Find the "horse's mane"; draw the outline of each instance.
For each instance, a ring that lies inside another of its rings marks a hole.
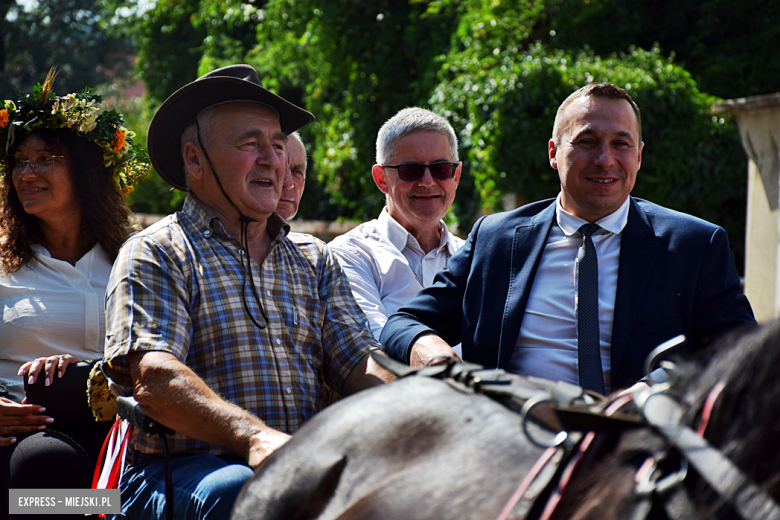
[[[680,372],[684,374],[678,384],[682,389],[682,404],[689,409],[684,419],[689,425],[698,424],[701,409],[711,389],[720,382],[725,386],[716,402],[704,437],[745,472],[747,476],[764,489],[776,500],[780,500],[780,450],[776,447],[780,434],[780,335],[780,320],[775,320],[763,326],[737,331],[722,338],[713,348],[712,360],[702,373],[696,374],[685,365]],[[706,504],[712,504],[707,516],[715,518],[725,514],[718,499],[709,487],[700,484],[698,489]]]
[[[701,410],[713,387],[722,382],[723,389],[714,406],[705,434],[706,439],[719,449],[751,479],[776,500],[780,500],[780,451],[776,447],[780,434],[780,364],[780,319],[760,327],[750,327],[727,334],[694,360],[680,363],[674,374],[670,393],[677,396],[687,411],[683,421],[695,429],[701,419]],[[645,458],[665,446],[665,442],[648,427],[607,438],[603,444],[615,446],[610,456],[602,457],[582,474],[568,496],[564,498],[555,518],[604,520],[629,517],[635,503],[632,491],[636,470]],[[714,491],[692,474],[686,484],[702,518],[737,518],[736,514]]]

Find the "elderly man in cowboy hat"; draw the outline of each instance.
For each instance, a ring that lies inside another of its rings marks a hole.
[[[157,173],[173,187],[189,192],[182,210],[129,239],[119,254],[107,290],[107,340],[103,368],[117,392],[130,391],[146,414],[177,432],[171,438],[175,518],[228,518],[233,501],[252,470],[320,409],[323,383],[348,394],[392,378],[366,354],[378,347],[335,259],[323,243],[308,235],[287,236],[289,228],[275,211],[282,191],[288,134],[313,121],[313,115],[262,88],[257,72],[248,65],[235,65],[216,70],[181,88],[163,103],[150,125],[148,140],[150,157]],[[131,462],[121,481],[122,513],[132,519],[161,517],[165,507],[161,450],[157,439],[138,435],[127,459]]]

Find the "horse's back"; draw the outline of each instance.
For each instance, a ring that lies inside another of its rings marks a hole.
[[[330,407],[310,421],[258,469],[237,500],[233,515],[234,519],[380,519],[495,518],[540,454],[540,450],[529,444],[523,433],[519,416],[488,397],[459,390],[442,381],[423,377],[411,377],[359,393]]]

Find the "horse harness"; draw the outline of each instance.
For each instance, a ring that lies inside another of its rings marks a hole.
[[[691,466],[744,520],[780,520],[780,506],[715,447],[709,444],[703,436],[711,409],[722,388],[720,384],[713,389],[705,403],[698,432],[681,423],[683,411],[677,400],[667,392],[669,383],[659,383],[641,391],[620,396],[611,401],[584,391],[578,386],[562,382],[551,382],[531,377],[524,378],[512,377],[501,369],[484,369],[478,365],[447,360],[445,364],[416,369],[372,352],[376,362],[399,377],[422,376],[439,379],[464,392],[484,394],[519,414],[527,438],[533,443],[546,449],[504,507],[497,520],[550,520],[573,479],[594,461],[602,446],[611,434],[642,427],[650,427],[668,442],[669,447],[647,458],[636,472],[634,491],[636,503],[630,520],[646,520],[654,510],[669,520],[696,519],[695,508],[683,483]],[[632,401],[641,414],[630,414],[623,411]],[[539,439],[541,431],[547,431],[549,438]]]

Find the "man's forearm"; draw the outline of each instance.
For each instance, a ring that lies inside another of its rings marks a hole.
[[[351,372],[345,383],[345,389],[349,395],[356,392],[373,386],[377,386],[394,380],[395,376],[376,363],[370,355],[366,355]]]
[[[132,353],[128,356],[134,385],[133,393],[141,408],[150,417],[184,435],[225,448],[248,460],[254,466],[287,440],[290,436],[270,428],[252,414],[222,399],[201,380],[197,375],[171,355],[163,352]]]
[[[417,338],[412,346],[410,354],[409,363],[412,366],[425,366],[434,363],[438,360],[444,358],[449,358],[460,359],[448,343],[435,334],[431,333],[427,333]]]

